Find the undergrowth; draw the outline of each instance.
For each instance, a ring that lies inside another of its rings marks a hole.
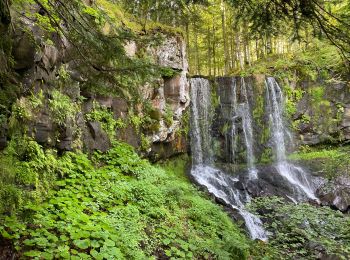
[[[261,197],[253,200],[248,208],[260,216],[264,220],[266,229],[271,233],[268,245],[259,244],[254,251],[254,259],[348,259],[350,252],[350,237],[349,233],[350,222],[350,218],[340,212],[335,211],[327,207],[316,207],[306,203],[297,204],[287,203],[282,198],[274,197]]]
[[[18,257],[36,259],[148,259],[161,258],[184,259],[246,259],[249,246],[245,237],[221,208],[205,198],[199,191],[189,184],[184,174],[184,163],[180,161],[159,166],[153,166],[147,161],[139,158],[130,146],[122,143],[115,143],[114,147],[106,153],[97,153],[90,159],[84,154],[67,153],[59,158],[50,153],[45,153],[40,146],[31,140],[27,140],[34,148],[32,157],[30,152],[12,154],[11,157],[18,165],[27,167],[28,171],[33,172],[37,184],[50,179],[45,186],[47,193],[41,195],[41,204],[36,200],[27,200],[19,205],[17,209],[0,215],[0,233],[3,239],[11,241]],[[13,175],[8,180],[0,179],[6,183],[11,184],[19,192],[23,191],[21,184],[16,181],[20,173],[7,168]],[[7,155],[3,155],[3,160],[8,160],[12,152],[8,150]],[[36,191],[36,187],[32,187],[32,192]],[[4,192],[2,185],[0,191]]]

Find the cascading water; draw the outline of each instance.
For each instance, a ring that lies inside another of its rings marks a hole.
[[[237,128],[235,122],[237,115],[237,89],[236,78],[233,77],[232,80],[230,87],[231,87],[232,102],[231,108],[232,106],[231,113],[232,116],[231,123],[230,142],[231,144],[231,154],[230,152],[231,158],[230,162],[234,162],[235,155],[237,147]]]
[[[276,168],[279,174],[285,178],[289,183],[293,185],[295,200],[301,200],[306,195],[308,199],[318,200],[314,194],[314,189],[310,183],[308,174],[301,168],[287,162],[286,151],[286,137],[288,133],[283,122],[283,95],[279,85],[273,77],[269,77],[266,79],[267,111],[269,113],[272,135],[272,140],[275,152],[277,164]]]
[[[223,201],[232,208],[237,210],[244,220],[251,237],[253,239],[267,240],[267,236],[260,219],[244,209],[244,204],[250,200],[250,197],[246,191],[242,192],[235,188],[235,183],[239,180],[234,178],[233,178],[212,166],[211,145],[210,127],[211,117],[210,86],[208,80],[200,78],[194,78],[190,80],[191,86],[191,99],[192,103],[191,110],[191,141],[192,157],[193,159],[191,173],[197,183],[207,188],[209,192]]]
[[[198,183],[199,184],[207,188],[210,193],[224,201],[226,205],[230,206],[233,209],[237,210],[245,222],[246,227],[252,239],[257,239],[265,241],[267,240],[267,236],[266,232],[263,227],[261,220],[256,216],[244,209],[244,204],[250,201],[251,199],[249,195],[246,191],[240,191],[234,187],[239,180],[228,175],[224,173],[220,170],[210,166],[201,165],[197,165],[193,170],[192,168],[192,173]]]
[[[248,99],[246,83],[243,77],[241,79],[241,92],[243,99],[243,103],[240,104],[238,111],[239,116],[242,118],[242,125],[244,136],[246,148],[246,153],[248,170],[250,178],[255,179],[257,178],[257,171],[255,167],[255,162],[253,148],[253,134],[252,121],[249,101]]]
[[[193,163],[195,165],[209,164],[210,165],[212,161],[211,150],[211,137],[210,132],[211,112],[210,85],[208,80],[201,78],[192,78],[190,84],[191,82],[191,92],[190,92],[192,104],[191,107],[191,144]]]

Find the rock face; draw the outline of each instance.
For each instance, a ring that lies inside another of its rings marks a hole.
[[[101,95],[89,93],[81,87],[87,80],[79,72],[79,63],[71,58],[72,47],[65,37],[52,33],[48,41],[44,41],[44,32],[33,22],[23,17],[18,17],[14,23],[16,29],[12,36],[13,44],[14,70],[17,75],[16,84],[22,86],[21,95],[24,104],[32,102],[31,92],[38,97],[43,93],[42,104],[24,107],[31,114],[30,118],[19,119],[20,123],[28,134],[44,147],[53,147],[61,151],[69,151],[78,148],[82,148],[87,151],[99,150],[104,151],[111,146],[111,137],[107,130],[109,122],[88,119],[88,115],[94,110],[95,103],[109,113],[118,124],[113,134],[119,140],[125,141],[135,147],[145,155],[155,159],[166,158],[178,153],[187,151],[187,143],[182,130],[185,126],[183,122],[183,118],[189,105],[189,85],[187,79],[188,67],[185,42],[179,35],[162,34],[163,41],[158,46],[140,46],[135,42],[129,42],[124,46],[127,56],[131,58],[135,57],[139,51],[146,51],[149,56],[153,58],[155,64],[174,73],[170,76],[157,77],[139,88],[140,103],[134,103],[124,98],[106,95]],[[66,118],[63,123],[57,123],[53,117],[55,113],[50,102],[54,102],[50,93],[58,89],[71,102],[71,106],[76,107],[74,114]],[[5,148],[8,134],[6,124],[0,124],[0,149]],[[58,83],[62,78],[67,80],[63,83]],[[4,56],[0,52],[0,59]]]
[[[317,194],[320,199],[322,205],[331,207],[339,210],[343,212],[350,212],[350,176],[340,176],[336,178],[336,179],[326,183],[317,190]]]
[[[347,140],[350,140],[350,104],[347,104],[344,108],[344,114],[343,119],[341,124],[341,128],[342,128],[344,134],[344,138]]]
[[[278,80],[285,99],[285,124],[290,130],[287,136],[291,137],[285,142],[289,151],[299,145],[316,145],[328,143],[350,142],[350,93],[349,82],[331,83],[320,81],[313,82],[309,81],[293,82]],[[219,103],[215,110],[215,117],[212,131],[216,143],[215,148],[216,157],[219,161],[244,163],[246,159],[246,147],[244,140],[243,122],[241,117],[234,117],[236,110],[244,103],[245,97],[242,92],[242,81],[244,80],[246,87],[246,95],[249,102],[252,120],[253,136],[253,151],[256,161],[264,162],[270,160],[272,155],[271,146],[270,116],[267,111],[267,105],[265,79],[265,74],[248,77],[222,77],[215,79],[216,91]],[[233,82],[235,82],[235,92],[233,88]],[[235,128],[233,133],[232,123]]]

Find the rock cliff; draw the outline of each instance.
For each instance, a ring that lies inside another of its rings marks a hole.
[[[160,71],[140,85],[132,95],[122,88],[120,94],[93,91],[85,86],[95,83],[82,72],[87,65],[81,60],[77,60],[73,54],[74,50],[73,44],[62,34],[52,32],[48,35],[37,23],[23,16],[13,15],[13,32],[6,37],[12,44],[13,68],[1,67],[2,71],[1,89],[2,117],[0,131],[0,148],[4,148],[8,140],[19,128],[43,146],[55,148],[62,152],[81,148],[87,151],[99,150],[104,151],[111,146],[112,137],[128,142],[145,155],[156,160],[186,151],[186,110],[189,105],[189,88],[187,80],[188,66],[184,41],[179,34],[157,32],[160,41],[155,44],[151,42],[147,44],[132,39],[124,45],[125,52],[130,59],[141,55],[146,56]],[[7,31],[6,13],[1,15],[1,31]],[[1,60],[11,56],[3,51],[0,55]],[[40,14],[40,8],[33,6],[32,11]],[[110,83],[107,78],[101,80],[107,87]]]

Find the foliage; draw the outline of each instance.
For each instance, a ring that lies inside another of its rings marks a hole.
[[[161,67],[160,70],[160,75],[165,78],[172,78],[179,74],[179,71],[171,68],[165,67]]]
[[[20,213],[25,205],[30,202],[38,203],[45,199],[48,194],[49,189],[53,187],[53,183],[59,173],[58,170],[58,163],[53,151],[47,150],[45,153],[42,149],[35,141],[27,137],[16,136],[9,144],[4,153],[0,155],[0,209],[0,214],[9,214],[17,212]]]
[[[285,108],[285,112],[288,116],[290,119],[297,111],[297,106],[296,106],[303,96],[304,92],[303,90],[298,88],[296,89],[292,89],[291,87],[287,86],[284,87],[284,92],[286,96]]]
[[[87,120],[90,121],[95,121],[100,123],[102,128],[108,135],[111,141],[112,140],[113,140],[115,136],[116,130],[118,128],[123,128],[126,126],[122,119],[120,117],[117,121],[114,117],[113,112],[108,109],[108,108],[104,106],[99,104],[98,102],[94,100],[93,103],[92,110],[88,113],[85,115]]]
[[[141,135],[141,150],[143,151],[147,151],[151,148],[152,142],[149,137],[145,135],[142,132]]]
[[[32,93],[30,96],[26,97],[28,98],[24,97],[21,98],[13,105],[12,110],[12,115],[13,119],[21,120],[24,121],[33,119],[38,111],[39,110],[43,107],[44,103],[44,95],[42,91],[41,91],[36,95]]]
[[[260,215],[265,221],[266,228],[272,233],[268,247],[273,248],[273,259],[315,259],[320,257],[320,255],[336,257],[340,259],[347,259],[350,253],[350,244],[349,227],[350,221],[349,217],[326,207],[316,207],[305,203],[299,204],[286,203],[283,199],[276,197],[263,197],[255,199],[250,205],[249,208]]]
[[[174,115],[173,111],[169,105],[167,103],[166,106],[165,111],[164,116],[163,114],[165,124],[169,127],[172,126],[172,125],[174,121]]]
[[[79,104],[76,104],[78,103],[72,101],[67,95],[65,95],[58,90],[53,90],[51,93],[51,97],[48,102],[49,109],[51,113],[53,121],[59,125],[66,125],[67,122],[74,119],[76,115],[79,111]]]
[[[66,259],[143,259],[153,256],[160,256],[185,259],[201,258],[214,259],[246,259],[248,251],[247,241],[230,219],[220,208],[204,198],[198,191],[188,184],[184,174],[184,166],[183,161],[171,163],[164,166],[152,166],[145,160],[140,159],[130,146],[120,143],[115,143],[113,148],[104,154],[98,153],[92,158],[96,165],[83,154],[68,153],[57,159],[57,170],[60,174],[54,189],[50,189],[48,198],[43,204],[31,203],[25,206],[27,216],[26,220],[15,214],[7,217],[0,217],[0,231],[2,238],[13,241],[21,256],[33,259],[51,259],[55,258]],[[36,171],[35,165],[31,164],[31,170]]]
[[[349,164],[350,166],[350,149],[347,145],[343,147],[304,147],[299,151],[289,155],[289,159],[294,160],[300,161],[308,164],[314,171],[319,173],[328,178],[328,179],[332,179],[336,177],[344,174],[349,175],[350,171]]]
[[[348,1],[340,2],[325,2],[321,0],[309,1],[294,1],[270,0],[266,6],[266,0],[232,0],[230,1],[238,10],[238,18],[250,22],[251,30],[262,35],[276,35],[286,33],[287,26],[292,27],[291,33],[292,33],[291,39],[302,40],[306,36],[303,35],[305,28],[310,27],[310,33],[321,35],[323,34],[327,39],[348,57],[349,48],[350,44],[348,28],[343,28],[348,25],[348,19],[346,14],[350,8],[350,4]]]
[[[286,78],[290,80],[307,79],[315,80],[319,78],[330,80],[331,77],[337,80],[340,75],[345,75],[346,73],[342,60],[335,47],[326,43],[314,39],[314,42],[305,50],[300,49],[289,53],[280,55],[272,54],[263,59],[258,60],[257,62],[253,63],[252,67],[243,70],[241,73],[250,74],[268,74],[280,78]]]

